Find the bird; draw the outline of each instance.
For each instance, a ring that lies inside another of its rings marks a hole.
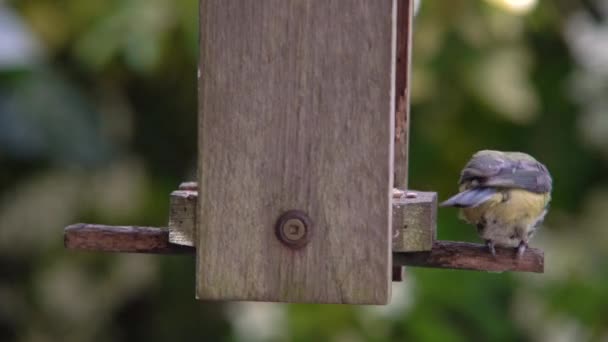
[[[537,229],[542,223],[549,209],[553,181],[547,167],[528,154],[520,152],[505,152],[493,150],[483,150],[474,154],[461,172],[459,182],[459,192],[439,205],[443,207],[455,207],[460,208],[460,218],[468,223],[476,226],[478,234],[484,241],[491,254],[496,257],[496,246],[516,249],[517,259],[522,257]]]

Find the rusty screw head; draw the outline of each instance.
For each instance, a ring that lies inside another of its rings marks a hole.
[[[277,237],[282,243],[291,248],[296,249],[304,247],[310,240],[312,233],[312,223],[309,217],[304,212],[297,210],[291,210],[284,213],[278,220],[275,228]]]

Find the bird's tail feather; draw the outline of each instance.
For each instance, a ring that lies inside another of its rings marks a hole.
[[[486,201],[492,197],[497,191],[496,189],[492,188],[473,188],[475,189],[470,189],[457,194],[440,204],[440,206],[445,207],[450,207],[448,206],[464,208],[471,207],[475,207]]]

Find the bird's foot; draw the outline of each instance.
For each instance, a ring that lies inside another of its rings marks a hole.
[[[491,254],[495,257],[496,257],[496,253],[494,241],[490,240],[485,240],[486,245]]]
[[[528,247],[528,243],[522,240],[517,248],[517,258],[520,259],[523,255]]]

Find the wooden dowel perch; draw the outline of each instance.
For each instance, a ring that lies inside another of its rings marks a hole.
[[[534,248],[529,248],[520,259],[516,258],[514,249],[496,248],[497,256],[493,257],[483,245],[463,242],[436,241],[431,251],[425,252],[393,252],[393,266],[415,266],[437,268],[447,268],[496,272],[513,271],[542,273],[544,269],[544,255],[542,251]],[[169,243],[169,231],[165,228],[110,226],[87,224],[76,224],[65,228],[64,245],[68,249],[108,252],[167,254],[195,254],[195,248]]]
[[[104,252],[131,253],[164,254],[194,254],[196,249],[192,247],[173,244],[169,242],[169,230],[165,228],[130,226],[112,226],[92,224],[75,224],[65,228],[64,233],[64,244],[66,248],[78,250],[84,250]]]
[[[431,252],[419,252],[393,253],[393,265],[402,265],[436,268],[443,268],[497,272],[511,271],[544,273],[544,254],[542,250],[531,248],[527,249],[524,255],[518,260],[515,249],[496,248],[496,256],[492,256],[485,245],[464,242],[442,241],[436,241],[433,245]]]

